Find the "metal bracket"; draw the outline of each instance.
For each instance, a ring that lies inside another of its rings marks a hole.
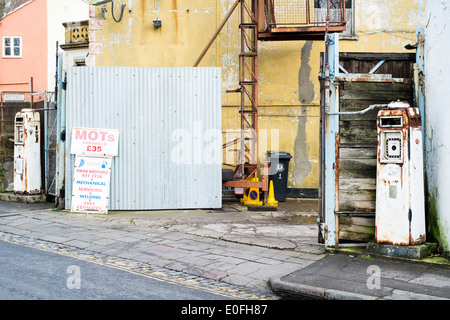
[[[373,74],[376,70],[378,70],[381,65],[385,62],[385,60],[381,60],[373,69],[369,71],[369,74]]]
[[[122,20],[125,7],[126,7],[126,4],[122,4],[121,6],[121,10],[119,19],[116,19],[114,15],[114,0],[104,0],[93,4],[93,6],[96,6],[108,3],[109,2],[111,2],[111,13],[114,21],[118,23],[119,22]],[[107,12],[106,9],[102,8],[103,12],[105,18]]]

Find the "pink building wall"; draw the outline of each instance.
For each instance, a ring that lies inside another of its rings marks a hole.
[[[30,91],[30,78],[33,77],[33,92],[47,90],[47,54],[47,0],[35,0],[26,4],[3,18],[0,22],[0,39],[2,42],[1,49],[3,50],[3,36],[18,36],[22,37],[22,58],[3,58],[3,51],[0,57],[0,91]],[[6,85],[9,83],[18,83],[14,85]]]

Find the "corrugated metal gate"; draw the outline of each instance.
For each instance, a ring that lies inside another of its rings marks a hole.
[[[13,191],[14,161],[14,129],[15,115],[23,109],[28,109],[32,108],[34,111],[39,112],[41,125],[41,162],[42,190],[45,195],[55,196],[56,192],[55,175],[56,177],[56,153],[57,137],[56,133],[57,117],[57,111],[54,107],[54,93],[44,91],[40,92],[8,91],[0,92],[0,162],[0,191]]]
[[[221,109],[222,85],[221,68],[146,68],[124,67],[72,67],[67,69],[67,84],[65,106],[65,208],[71,208],[72,178],[75,155],[70,154],[71,130],[75,127],[116,129],[120,131],[118,157],[114,157],[112,166],[109,210],[135,210],[201,208],[220,208],[222,200],[221,173],[222,159]]]
[[[46,105],[43,114],[43,124],[45,129],[44,133],[45,133],[44,149],[45,153],[44,184],[44,190],[46,194],[52,196],[56,196],[56,174],[57,152],[57,109],[55,109],[53,105]]]

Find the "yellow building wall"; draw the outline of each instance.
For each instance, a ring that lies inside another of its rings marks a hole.
[[[115,0],[114,15],[118,20],[121,3],[126,4],[122,21],[118,23],[111,17],[111,3],[95,7],[91,5],[90,18],[90,64],[98,66],[181,67],[191,67],[196,60],[235,0]],[[320,97],[318,76],[320,64],[320,54],[325,49],[323,41],[285,41],[281,42],[259,42],[259,152],[260,160],[264,159],[264,153],[278,144],[279,150],[289,152],[293,157],[290,162],[288,184],[289,188],[318,188],[319,174],[319,107]],[[418,0],[374,0],[370,1],[354,0],[354,26],[357,34],[350,39],[340,39],[340,52],[406,52],[405,44],[415,44],[415,31],[418,25]],[[223,130],[240,130],[239,94],[225,92],[239,87],[239,8],[237,8],[198,67],[222,67],[223,77]],[[152,25],[155,18],[161,19],[162,27],[157,29]],[[224,151],[224,158],[234,157],[233,152]],[[102,13],[102,6],[106,7],[108,14],[105,20]],[[92,4],[98,1],[90,0]]]

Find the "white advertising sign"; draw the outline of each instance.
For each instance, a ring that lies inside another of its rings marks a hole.
[[[72,133],[70,154],[73,154],[99,157],[110,156],[118,156],[118,150],[119,130],[113,129],[102,129],[80,128],[73,128]]]
[[[103,158],[82,156],[76,155],[73,180],[71,212],[96,213],[107,213],[108,209],[110,188],[111,166],[112,158],[108,157]]]
[[[5,93],[3,96],[5,102],[8,101],[25,101],[25,95],[23,94],[11,94]]]

